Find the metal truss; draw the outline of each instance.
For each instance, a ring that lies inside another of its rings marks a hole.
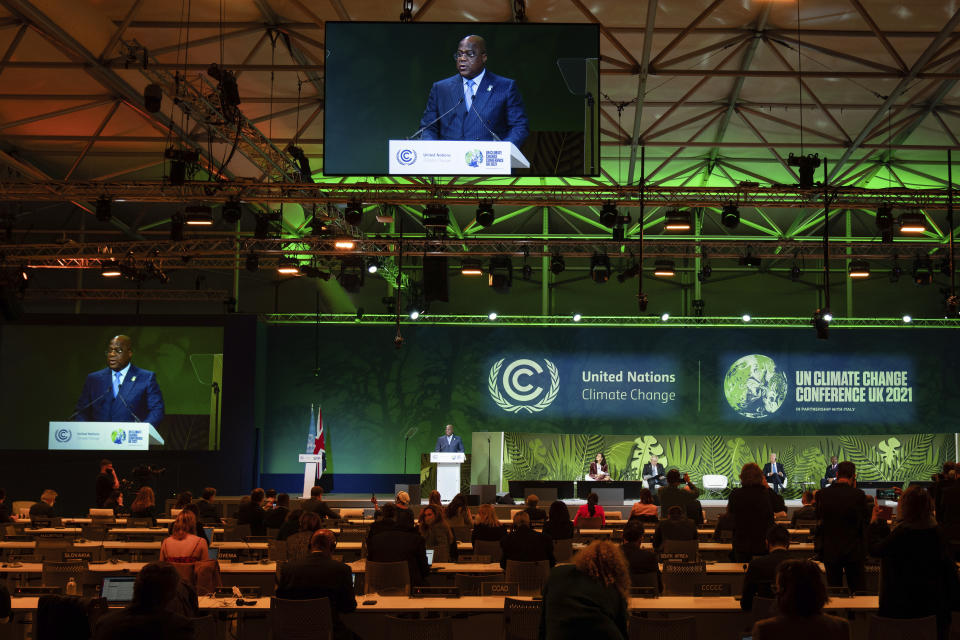
[[[793,328],[812,328],[811,317],[752,317],[746,322],[743,317],[637,316],[578,316],[577,321],[571,316],[515,316],[497,315],[493,321],[488,315],[438,315],[422,313],[416,321],[405,315],[398,316],[404,326],[423,325],[474,325],[567,326],[575,328],[585,325],[619,327],[692,327]],[[902,318],[846,318],[834,317],[830,324],[830,329],[879,328],[896,328],[908,331],[919,328],[960,329],[960,319],[932,318],[912,318],[908,323]],[[270,324],[367,324],[376,325],[397,323],[397,316],[388,314],[301,314],[264,314],[261,319]]]
[[[28,288],[25,292],[25,297],[34,300],[42,299],[49,300],[126,301],[188,302],[225,302],[231,295],[225,290],[200,290],[147,289],[65,289]]]
[[[272,183],[266,184],[249,181],[193,182],[178,186],[156,181],[140,182],[0,182],[0,201],[61,201],[83,199],[94,200],[101,196],[132,202],[171,203],[195,202],[220,203],[236,197],[247,203],[272,203],[327,204],[359,200],[368,204],[396,204],[421,205],[439,202],[473,204],[485,199],[499,204],[548,206],[561,205],[599,205],[610,200],[625,206],[640,205],[638,188],[593,182],[581,185],[565,184],[557,180],[545,185],[518,184],[516,180],[503,184],[460,182],[454,179],[446,182],[332,182],[312,184]],[[743,185],[735,187],[682,187],[652,186],[644,188],[646,206],[694,207],[721,207],[732,202],[743,207],[776,208],[820,208],[828,195],[831,208],[872,209],[885,203],[898,208],[948,209],[950,196],[947,189],[870,189],[848,186],[804,190],[791,187],[765,187]]]

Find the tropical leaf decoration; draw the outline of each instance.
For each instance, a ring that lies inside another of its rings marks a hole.
[[[745,440],[741,437],[735,437],[726,441],[726,445],[730,453],[731,467],[730,479],[738,477],[743,465],[751,461],[750,452],[749,448]]]
[[[866,481],[881,481],[884,477],[884,467],[878,450],[868,445],[863,439],[853,436],[839,436],[843,445],[846,460],[853,462],[856,466],[857,478]]]
[[[807,447],[798,454],[790,476],[791,480],[797,487],[801,487],[800,482],[810,482],[814,483],[814,488],[819,487],[819,481],[823,476],[827,465],[824,450],[818,447]]]
[[[877,446],[879,452],[881,463],[889,470],[894,467],[899,460],[901,443],[896,437],[890,437],[889,439],[880,441]]]
[[[722,475],[728,477],[732,477],[732,462],[731,453],[722,437],[718,435],[709,435],[704,437],[701,448],[700,464],[697,469],[699,476],[710,474]]]
[[[794,476],[797,465],[798,456],[795,447],[785,447],[775,452],[778,456],[778,462],[784,465],[784,470],[787,480],[787,486],[783,491],[784,498],[794,498],[802,494],[803,485],[800,484],[800,479]],[[769,461],[769,457],[761,466]]]
[[[664,463],[665,470],[672,468],[676,468],[682,472],[696,472],[700,466],[700,460],[697,454],[697,449],[696,445],[692,439],[677,436],[672,439],[668,438],[663,442],[664,450],[664,454],[669,463]]]
[[[504,433],[504,439],[510,463],[504,465],[504,476],[506,480],[542,479],[544,467],[542,462],[544,456],[540,455],[538,461],[538,454],[543,447],[542,442],[538,439],[531,441],[524,438],[525,434],[511,433]]]
[[[630,460],[630,471],[635,477],[641,478],[643,466],[648,463],[651,456],[656,455],[660,458],[659,462],[666,468],[669,458],[663,455],[664,449],[654,436],[648,435],[638,437],[631,442],[632,448],[632,452]]]
[[[587,455],[590,442],[590,436],[583,434],[561,435],[557,437],[543,460],[547,480],[563,480],[580,479],[584,476],[581,472]]]
[[[607,460],[611,477],[620,480],[635,480],[640,478],[639,473],[634,475],[631,465],[631,453],[634,449],[635,441],[627,440],[609,444],[605,444],[606,451],[605,455]]]
[[[907,440],[901,451],[897,467],[892,475],[894,480],[905,482],[912,479],[921,478],[925,479],[938,471],[942,464],[934,448],[934,434],[916,434]]]
[[[750,461],[756,463],[762,468],[769,460],[769,456],[770,450],[765,441],[763,444],[755,449],[753,457]]]

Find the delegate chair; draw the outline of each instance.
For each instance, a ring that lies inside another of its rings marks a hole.
[[[329,599],[324,598],[301,600],[291,600],[272,597],[270,602],[271,608],[270,620],[273,640],[331,640],[333,623]]]
[[[486,555],[490,556],[490,561],[496,563],[500,562],[502,555],[502,548],[499,541],[493,541],[477,540],[473,546],[473,551],[475,555]]]
[[[695,617],[688,617],[664,619],[646,618],[634,614],[629,617],[628,630],[630,640],[697,640]]]
[[[506,565],[506,582],[515,582],[519,584],[519,594],[529,596],[539,596],[548,577],[550,569],[549,560],[527,562],[523,561],[507,560]]]
[[[869,619],[869,626],[868,637],[872,640],[937,640],[937,627],[936,616],[930,616],[922,618],[906,619],[897,619],[871,615]]]
[[[504,640],[537,640],[539,636],[539,626],[542,610],[542,601],[530,601],[504,597]]]
[[[393,640],[453,640],[452,623],[450,617],[430,618],[403,618],[392,616],[387,616],[386,621],[387,636]]]
[[[569,562],[573,554],[573,540],[571,539],[553,540],[554,555],[557,563],[564,563]]]
[[[365,593],[377,593],[381,595],[409,595],[410,585],[409,567],[407,561],[393,562],[376,562],[367,560],[365,577],[366,583]]]
[[[191,624],[193,628],[195,640],[218,640],[218,635],[216,618],[212,615],[207,615],[196,618],[191,618]]]

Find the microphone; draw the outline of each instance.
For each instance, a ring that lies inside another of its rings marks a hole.
[[[474,113],[484,126],[489,134],[490,133],[496,141],[501,141],[501,138],[495,133],[493,131],[485,120],[481,117],[479,113],[475,108],[476,98],[471,102],[470,112],[471,111]]]
[[[463,103],[465,98],[462,94],[455,105],[446,111],[437,118],[421,128],[411,136],[407,138],[408,140],[418,138],[427,129],[431,127],[457,108]]]
[[[126,402],[122,396],[122,392],[118,392],[117,397],[132,416],[135,422],[139,423],[142,422],[136,414],[132,410]]]
[[[91,407],[105,396],[107,392],[105,390],[102,394],[86,405],[80,409],[76,411],[68,417],[67,421],[70,421],[78,415],[84,412]]]

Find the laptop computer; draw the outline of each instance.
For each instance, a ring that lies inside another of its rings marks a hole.
[[[108,605],[124,605],[128,604],[132,601],[134,592],[134,584],[137,578],[133,576],[108,576],[103,579],[102,595],[107,601]]]

